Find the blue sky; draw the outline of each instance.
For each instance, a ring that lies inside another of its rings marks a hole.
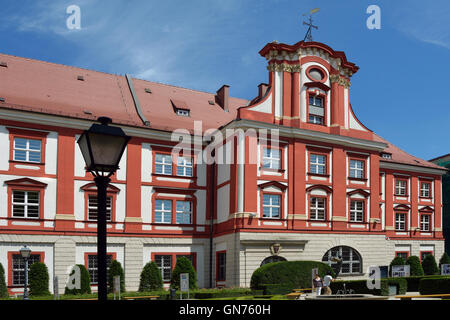
[[[314,18],[319,30],[313,32],[314,40],[325,43],[334,49],[345,52],[349,61],[356,63],[361,69],[353,76],[350,97],[355,114],[370,129],[409,153],[427,160],[450,152],[449,132],[450,118],[450,2],[446,0],[423,1],[415,0],[382,1],[348,0],[344,1],[324,0],[183,0],[136,0],[132,1],[68,0],[27,0],[15,1],[1,0],[2,12],[0,19],[0,52],[25,57],[91,69],[116,74],[130,73],[135,77],[213,93],[224,84],[230,85],[230,94],[235,97],[250,99],[257,95],[257,85],[268,80],[265,60],[257,52],[272,40],[292,44],[304,39],[305,31],[302,14],[313,8],[321,8]],[[77,4],[81,10],[81,30],[69,30],[66,26],[66,7]],[[366,26],[367,6],[377,4],[381,10],[381,30],[369,30]]]

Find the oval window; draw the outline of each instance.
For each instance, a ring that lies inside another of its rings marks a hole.
[[[320,69],[316,68],[312,68],[309,72],[309,76],[313,79],[317,81],[322,81],[324,77],[323,73]]]

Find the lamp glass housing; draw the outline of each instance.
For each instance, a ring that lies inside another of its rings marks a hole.
[[[22,257],[22,258],[27,259],[30,257],[31,253],[31,249],[26,246],[24,246],[24,247],[20,249],[20,253]]]

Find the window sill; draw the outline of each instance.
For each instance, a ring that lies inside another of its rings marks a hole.
[[[331,176],[328,174],[324,174],[312,173],[308,172],[307,174],[310,176],[325,177],[329,178]]]
[[[197,179],[197,177],[195,176],[184,176],[172,175],[166,174],[152,173],[152,176],[158,177],[162,177],[182,179]]]
[[[395,197],[409,197],[409,195],[405,194],[406,195],[394,194]]]
[[[26,165],[30,165],[45,166],[45,163],[41,162],[22,161],[14,160],[9,160],[9,163],[19,164]]]
[[[432,197],[429,197],[419,196],[419,199],[424,200],[432,200]]]
[[[262,171],[265,171],[279,173],[283,173],[287,170],[283,169],[278,169],[268,168],[260,167],[261,172]]]
[[[347,178],[350,180],[359,181],[363,181],[365,182],[369,179],[365,178],[350,177]]]

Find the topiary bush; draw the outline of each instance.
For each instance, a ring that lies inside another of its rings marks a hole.
[[[450,293],[450,277],[448,276],[437,276],[435,277],[430,277],[422,278],[420,281],[419,286],[419,290],[420,294],[424,295],[427,294],[439,294]]]
[[[441,271],[441,266],[444,264],[450,264],[450,258],[446,252],[445,251],[439,261],[439,268]]]
[[[46,295],[50,295],[49,286],[49,275],[47,266],[43,263],[39,262],[36,262],[31,265],[29,272],[29,282],[30,294],[31,296]]]
[[[389,286],[394,285],[397,287],[397,294],[405,294],[407,290],[407,281],[403,278],[387,278],[383,279],[380,279],[380,289],[369,289],[367,285],[367,280],[361,280],[339,281],[335,281],[330,284],[330,287],[334,295],[339,290],[344,290],[344,283],[345,285],[345,290],[353,290],[355,294],[369,294],[387,296],[389,295]]]
[[[406,264],[410,265],[410,276],[424,276],[424,271],[421,264],[419,257],[415,256],[409,256],[407,260],[406,259]]]
[[[196,289],[198,288],[197,283],[197,278],[196,273],[194,269],[190,260],[184,257],[179,257],[177,260],[175,267],[172,273],[172,275],[170,287],[176,289],[180,289],[180,274],[183,273],[189,273],[189,289]]]
[[[422,262],[422,267],[425,275],[438,275],[439,273],[439,269],[436,262],[434,255],[428,254],[430,255],[426,255]]]
[[[121,265],[117,260],[113,260],[109,266],[107,284],[108,282],[108,292],[110,293],[114,292],[114,277],[116,276],[120,276],[120,291],[122,294],[125,290],[125,286],[124,271]]]
[[[65,294],[71,294],[75,295],[78,294],[89,294],[91,293],[90,282],[90,277],[89,273],[84,265],[80,264],[75,265],[80,268],[80,277],[81,275],[80,284],[80,289],[68,289],[67,285],[65,289]],[[73,270],[70,275],[72,275],[75,271]]]
[[[142,292],[163,289],[163,282],[160,270],[158,268],[155,262],[151,261],[145,265],[141,273],[140,278],[140,282],[138,291]]]
[[[323,279],[327,272],[331,272],[332,276],[335,277],[335,273],[330,266],[324,263],[315,261],[283,261],[279,262],[269,263],[260,267],[253,272],[250,283],[251,290],[266,290],[281,292],[288,292],[295,288],[311,288],[312,283],[312,269],[317,268],[320,276]],[[266,287],[268,285],[276,285],[276,288],[272,288],[273,286]]]
[[[1,263],[0,264],[0,298],[7,298],[9,295],[6,284],[5,277],[5,272],[3,267]]]
[[[397,256],[391,261],[390,266],[390,272],[389,270],[391,277],[392,275],[392,266],[402,265],[406,265],[406,262],[403,257],[399,256]]]

